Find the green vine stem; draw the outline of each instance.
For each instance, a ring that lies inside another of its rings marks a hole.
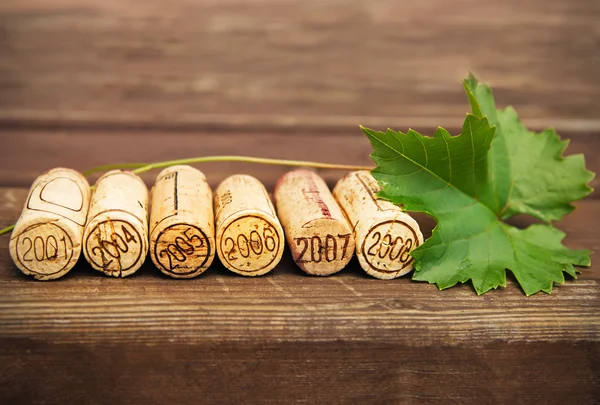
[[[120,164],[114,164],[104,165],[98,166],[81,173],[86,177],[88,177],[92,174],[116,169],[135,169],[149,165],[146,163],[122,163]]]
[[[130,163],[114,164],[98,166],[83,172],[86,177],[97,172],[103,172],[116,169],[133,169],[131,173],[140,174],[152,170],[177,165],[217,162],[234,162],[255,163],[269,165],[308,167],[320,169],[347,170],[351,171],[356,170],[371,170],[374,168],[367,166],[334,164],[317,162],[294,160],[263,158],[250,157],[244,156],[225,155],[223,156],[208,156],[158,162],[148,164],[144,163]],[[14,230],[15,224],[0,230],[0,235],[6,234]]]
[[[269,165],[308,167],[324,169],[345,170],[372,170],[372,167],[356,165],[346,165],[316,162],[295,160],[276,159],[229,155],[222,156],[210,156],[190,158],[151,163],[129,163],[105,165],[95,167],[82,173],[87,177],[92,174],[117,169],[135,169],[131,171],[136,174],[140,174],[154,169],[163,168],[176,165],[181,165],[201,163],[224,162],[234,162],[255,163]]]
[[[10,232],[14,229],[15,225],[16,224],[14,224],[0,230],[0,235],[3,235]]]

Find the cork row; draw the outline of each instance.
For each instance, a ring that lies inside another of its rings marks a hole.
[[[91,267],[109,276],[124,277],[135,273],[149,256],[156,267],[170,277],[183,279],[196,277],[208,269],[217,256],[226,269],[244,276],[260,276],[273,270],[281,260],[286,243],[297,266],[310,275],[327,276],[342,270],[356,253],[361,268],[376,278],[393,279],[412,271],[413,260],[409,253],[423,243],[423,237],[416,221],[397,206],[376,196],[380,186],[368,171],[353,172],[341,178],[331,193],[324,180],[313,171],[301,169],[288,172],[278,180],[273,194],[275,205],[261,182],[252,176],[236,174],[225,179],[213,193],[203,173],[191,166],[172,166],[160,172],[150,193],[140,177],[125,171],[111,171],[99,178],[92,190],[84,176],[74,170],[61,168],[51,170],[35,179],[10,240],[10,254],[15,264],[22,272],[40,280],[58,279],[72,269],[82,253]]]

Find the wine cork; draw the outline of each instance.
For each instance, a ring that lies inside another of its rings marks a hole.
[[[203,173],[196,169],[189,166],[172,166],[162,171],[158,176],[152,192],[150,222],[150,256],[155,265],[165,274],[175,278],[190,278],[198,276],[208,268],[214,259],[214,222],[212,192]]]
[[[84,253],[86,259],[94,269],[115,277],[125,277],[134,273],[142,266],[148,252],[148,189],[144,183],[139,177],[132,173],[118,170],[113,170],[100,177],[96,183],[91,202],[83,239]]]
[[[409,253],[423,243],[423,237],[417,222],[393,203],[377,198],[376,194],[380,191],[380,187],[375,178],[367,171],[358,171],[349,174],[341,179],[334,188],[333,193],[353,227],[356,244],[356,252],[360,265],[368,274],[381,279],[392,279],[409,273],[413,267],[413,259]]]
[[[351,228],[348,222],[323,179],[313,172],[305,169],[290,171],[282,176],[277,183],[274,194],[278,215],[285,232],[286,239],[294,260],[297,265],[308,274],[322,276],[330,275],[339,271],[346,266],[354,254],[355,244]]]
[[[285,240],[283,230],[264,186],[256,179],[247,175],[233,175],[224,180],[215,191],[214,198],[217,250],[219,258],[225,267],[232,271],[245,276],[259,276],[271,271],[279,262],[283,254]]]
[[[61,277],[70,271],[80,257],[82,240],[90,199],[90,187],[84,176],[74,170],[63,168],[55,168],[41,175],[33,183],[21,215],[12,233],[9,245],[10,254],[17,267],[24,273],[40,280],[51,280]]]

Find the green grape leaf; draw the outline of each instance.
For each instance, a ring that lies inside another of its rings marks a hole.
[[[494,99],[490,87],[479,83],[472,74],[464,82],[474,115],[489,117],[490,125],[496,125],[496,131],[488,157],[488,169],[491,175],[489,180],[495,190],[495,200],[486,202],[496,210],[500,209],[499,214],[502,219],[507,219],[516,214],[527,214],[548,222],[560,219],[574,209],[570,202],[583,198],[591,193],[592,189],[586,184],[594,178],[594,173],[586,170],[584,156],[580,154],[566,157],[561,156],[568,144],[568,140],[562,140],[552,128],[539,133],[531,132],[524,126],[513,108],[509,107],[503,110],[496,110]]]
[[[512,108],[497,111],[489,86],[479,85],[472,75],[463,82],[474,114],[467,114],[460,135],[452,136],[442,128],[437,129],[433,137],[424,136],[412,130],[405,133],[389,130],[381,132],[361,127],[370,140],[374,150],[371,156],[378,166],[371,172],[383,188],[379,196],[402,206],[408,211],[424,212],[434,217],[438,223],[430,239],[411,253],[415,260],[414,280],[432,282],[442,289],[471,280],[478,295],[506,284],[506,270],[511,270],[527,296],[542,291],[550,293],[554,283],[564,283],[564,272],[576,277],[575,266],[590,266],[590,252],[586,250],[569,250],[561,242],[565,234],[549,224],[531,226],[523,230],[507,224],[504,220],[518,213],[528,214],[548,222],[561,218],[573,209],[571,202],[589,194],[592,190],[585,184],[595,176],[585,169],[583,156],[561,156],[567,144],[551,129],[538,134],[526,130]]]

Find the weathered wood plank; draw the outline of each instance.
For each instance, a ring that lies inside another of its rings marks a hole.
[[[553,0],[485,2],[429,0],[398,2],[393,0],[315,1],[280,0],[170,1],[168,7],[160,0],[131,2],[55,0],[51,2],[10,0],[0,3],[0,122],[4,125],[70,125],[172,127],[290,127],[307,125],[346,128],[359,124],[401,126],[458,126],[467,106],[459,80],[471,70],[493,85],[501,104],[513,103],[519,112],[535,126],[554,126],[568,130],[596,128],[600,83],[597,71],[597,46],[600,36],[596,23],[600,17],[600,4],[593,0]]]
[[[22,275],[9,260],[7,236],[0,237],[0,365],[0,403],[154,403],[241,402],[295,402],[468,403],[594,403],[600,391],[600,275],[597,264],[583,272],[578,279],[557,287],[552,295],[540,294],[526,298],[511,279],[507,288],[478,296],[466,284],[439,293],[435,287],[403,279],[387,281],[366,277],[354,259],[347,269],[329,278],[309,277],[295,267],[288,253],[276,270],[261,278],[243,278],[225,271],[218,263],[197,279],[181,281],[165,277],[148,263],[130,279],[112,279],[93,271],[83,261],[66,277],[55,282],[37,282]],[[569,247],[600,249],[596,223],[600,210],[597,200],[586,200],[559,226],[570,234],[566,242]],[[16,218],[28,190],[0,187],[0,227]],[[432,227],[432,221],[419,217],[427,237]]]
[[[554,126],[573,139],[567,153],[585,153],[589,170],[600,171],[599,103],[600,81],[596,67],[600,3],[591,0],[478,3],[470,2],[367,0],[342,1],[254,0],[143,2],[52,0],[6,1],[0,3],[0,185],[28,187],[36,176],[50,167],[67,166],[81,170],[112,162],[153,161],[202,155],[237,154],[369,165],[369,144],[356,125],[404,129],[409,126],[429,134],[437,125],[457,129],[468,107],[459,80],[471,69],[493,85],[501,105],[513,103],[528,125],[538,128]],[[9,260],[7,235],[0,238],[0,403],[105,403],[292,402],[445,403],[595,403],[600,396],[600,276],[597,263],[550,294],[526,298],[511,279],[507,288],[478,297],[467,284],[438,293],[436,287],[404,279],[384,281],[366,277],[356,262],[329,279],[308,277],[294,266],[289,254],[269,276],[251,279],[231,275],[218,262],[197,280],[166,279],[148,262],[133,278],[112,280],[92,271],[83,259],[68,277],[52,283],[37,282],[22,275]],[[557,225],[568,233],[567,246],[600,250],[597,198],[578,202],[578,210]],[[250,173],[271,187],[286,168],[235,164],[202,165],[213,187],[232,172]],[[28,190],[0,187],[0,228],[15,221]],[[418,216],[427,237],[433,225],[430,219]],[[323,171],[330,186],[341,173]],[[156,172],[143,177],[151,184]]]
[[[357,126],[344,133],[330,133],[326,131],[287,133],[283,134],[271,131],[255,132],[184,131],[88,130],[84,136],[81,131],[9,130],[0,131],[0,186],[16,186],[29,187],[34,179],[46,170],[56,167],[68,167],[83,171],[95,166],[111,163],[136,162],[151,162],[209,155],[247,155],[261,157],[292,159],[356,165],[374,165],[368,154],[373,151],[366,137]],[[285,167],[235,163],[213,163],[196,166],[205,173],[211,186],[215,187],[226,177],[235,173],[246,173],[259,178],[271,190],[277,179],[290,168]],[[597,131],[588,133],[562,133],[563,137],[572,138],[566,154],[585,153],[587,169],[600,173],[600,137]],[[340,171],[322,170],[321,174],[331,186],[341,177]],[[148,184],[154,183],[157,172],[142,175]],[[596,178],[590,183],[593,188],[600,188],[600,180]],[[423,127],[423,134],[432,134],[435,129]],[[386,129],[382,126],[375,129]]]
[[[496,341],[515,342],[600,341],[600,274],[595,263],[591,269],[584,269],[580,277],[556,288],[552,295],[540,294],[526,298],[512,280],[506,289],[478,296],[468,284],[439,293],[434,286],[412,282],[407,278],[386,281],[373,279],[363,273],[355,260],[342,272],[327,278],[309,277],[295,267],[287,251],[281,264],[266,277],[244,278],[229,273],[217,262],[199,278],[185,281],[169,279],[154,268],[149,260],[134,276],[124,279],[107,278],[94,271],[82,260],[67,276],[56,282],[35,282],[25,277],[12,265],[8,252],[8,236],[0,238],[0,337],[47,339],[68,343],[134,342],[158,344],[166,340],[199,344],[209,341],[359,341],[400,344],[407,347],[436,346],[477,346]],[[600,217],[600,207],[595,199],[579,203],[579,209],[559,225],[569,233],[567,244],[574,248],[600,249],[600,239],[588,219]],[[3,221],[17,213],[27,190],[2,189],[4,205],[0,211]],[[432,221],[421,220],[426,236],[430,234]]]
[[[28,339],[0,340],[0,363],[11,365],[0,370],[0,399],[7,404],[28,403],[85,403],[94,404],[117,403],[139,404],[256,403],[296,403],[505,404],[591,404],[597,402],[600,384],[598,377],[600,352],[598,344],[578,343],[517,344],[502,342],[491,342],[479,347],[407,347],[375,342],[271,342],[248,344],[225,342],[207,342],[201,345],[170,343],[166,341],[152,346],[130,342],[68,345]]]
[[[354,259],[346,270],[328,278],[309,277],[294,266],[288,252],[276,270],[261,278],[242,278],[225,271],[218,262],[198,279],[181,281],[165,277],[149,263],[129,279],[112,279],[93,271],[82,260],[68,276],[55,282],[37,282],[22,275],[9,260],[7,236],[0,237],[0,365],[0,403],[158,403],[237,402],[295,402],[467,403],[592,403],[598,398],[600,354],[600,274],[596,265],[583,271],[579,279],[555,288],[553,295],[538,294],[527,299],[511,279],[507,288],[477,297],[470,286],[463,285],[439,293],[435,287],[403,279],[387,281],[366,277]],[[598,200],[586,200],[559,226],[570,234],[566,242],[569,247],[600,249],[600,243],[594,222],[600,215]],[[0,227],[14,220],[26,196],[27,189],[0,188]],[[427,237],[433,221],[419,217]]]

